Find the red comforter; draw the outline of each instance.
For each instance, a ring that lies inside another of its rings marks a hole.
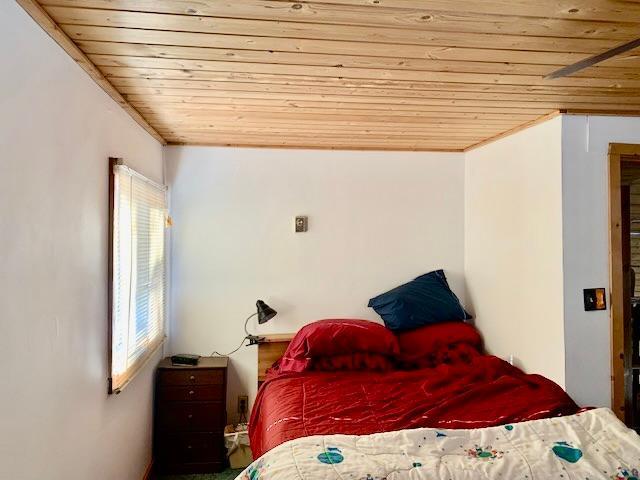
[[[280,374],[276,371],[272,372],[260,389],[251,415],[249,433],[254,459],[282,443],[300,437],[323,434],[364,434],[422,427],[451,428],[476,428],[576,413],[579,408],[558,385],[540,375],[529,375],[493,356],[482,355],[476,357],[469,363],[450,365],[442,364],[435,368],[410,371],[374,372],[309,372]]]

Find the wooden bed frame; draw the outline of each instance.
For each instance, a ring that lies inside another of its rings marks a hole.
[[[281,358],[287,347],[295,334],[293,333],[287,333],[283,334],[277,334],[263,335],[264,341],[258,345],[258,387],[264,382],[266,374],[266,370],[271,367],[274,362]]]

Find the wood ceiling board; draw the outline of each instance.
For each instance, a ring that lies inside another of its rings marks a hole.
[[[182,114],[175,112],[146,112],[150,122],[155,124],[162,123],[167,126],[173,125],[180,126],[225,126],[238,127],[293,128],[297,127],[314,128],[333,131],[348,130],[385,130],[399,132],[417,132],[422,134],[431,132],[438,135],[449,134],[453,136],[459,133],[467,134],[472,133],[501,132],[517,125],[515,122],[507,125],[496,125],[482,126],[470,124],[455,124],[455,129],[448,123],[429,123],[407,124],[392,122],[387,124],[383,121],[375,122],[361,122],[350,120],[337,121],[329,123],[309,120],[301,121],[292,121],[284,119],[275,119],[267,124],[259,119],[253,119],[252,116],[226,117],[214,112],[209,116],[196,116],[189,114]]]
[[[640,30],[640,2],[589,0],[498,1],[330,0],[300,1],[252,0],[43,0],[46,9],[111,84],[170,142],[256,146],[456,150],[469,148],[564,111],[636,114],[640,108],[640,56],[636,50],[571,76],[551,81],[542,78],[549,73],[637,37]]]
[[[373,128],[357,129],[352,127],[346,128],[321,128],[311,125],[273,125],[269,127],[250,125],[244,125],[234,126],[226,124],[222,126],[212,125],[184,125],[172,123],[170,127],[164,122],[151,120],[155,128],[164,133],[174,133],[178,132],[196,134],[222,133],[237,134],[248,134],[252,135],[263,134],[275,135],[276,139],[300,137],[330,137],[336,140],[343,139],[354,139],[364,140],[368,138],[379,140],[383,137],[387,139],[393,139],[399,142],[411,140],[420,141],[427,143],[431,141],[446,142],[459,142],[468,145],[477,143],[486,139],[510,130],[515,127],[496,130],[491,132],[483,131],[476,132],[470,131],[461,131],[455,135],[443,131],[429,130],[425,132],[408,130],[404,131],[380,130]]]
[[[467,142],[449,142],[450,146],[444,147],[441,141],[432,142],[421,140],[416,142],[408,141],[398,141],[392,143],[388,140],[367,138],[361,139],[350,138],[346,139],[337,139],[333,138],[321,139],[314,135],[298,138],[276,137],[269,135],[260,136],[256,135],[213,134],[207,133],[201,135],[189,133],[172,136],[167,136],[167,140],[172,143],[189,141],[200,144],[238,145],[245,146],[253,144],[259,146],[296,146],[302,148],[315,148],[319,146],[332,149],[342,149],[350,147],[354,149],[365,149],[370,148],[394,150],[400,149],[421,150],[425,149],[441,151],[458,151],[465,148],[468,144]]]
[[[369,104],[350,102],[311,101],[296,101],[272,99],[233,98],[223,97],[201,97],[189,98],[139,94],[127,95],[132,105],[161,109],[206,110],[212,111],[216,109],[227,110],[233,109],[263,111],[273,111],[300,112],[307,109],[311,113],[330,115],[352,112],[356,114],[380,116],[389,115],[396,115],[425,118],[440,118],[444,120],[463,119],[467,121],[482,120],[494,123],[529,120],[540,111],[529,112],[519,109],[515,111],[498,108],[489,111],[474,107],[452,107],[432,105],[428,108],[424,105],[403,105],[383,103],[375,104]]]
[[[346,128],[339,130],[324,130],[307,125],[275,126],[269,128],[257,126],[247,126],[229,127],[178,125],[173,124],[169,127],[164,125],[160,122],[153,122],[155,127],[166,135],[185,134],[198,135],[216,134],[272,135],[274,139],[291,139],[301,137],[327,138],[339,141],[357,140],[363,142],[368,139],[378,141],[384,139],[389,141],[393,140],[395,145],[410,141],[421,143],[430,144],[435,142],[441,145],[458,143],[466,146],[478,143],[486,139],[501,134],[512,129],[503,129],[492,132],[461,132],[457,135],[449,135],[445,132],[439,134],[434,131],[427,133],[408,131],[401,132],[385,131],[378,131],[374,129],[359,130]],[[452,148],[448,146],[442,148]]]
[[[268,149],[318,150],[341,151],[395,151],[424,152],[461,153],[465,151],[465,147],[453,148],[440,148],[436,146],[428,147],[424,145],[404,146],[397,145],[391,147],[387,145],[355,145],[333,144],[335,145],[318,144],[311,139],[307,141],[295,143],[281,143],[275,144],[271,138],[271,144],[267,141],[263,142],[256,141],[250,142],[247,137],[232,139],[227,138],[224,140],[209,137],[205,139],[190,137],[188,143],[185,137],[176,137],[168,141],[168,146],[182,146],[186,145],[191,146],[224,147]]]
[[[397,102],[403,105],[426,111],[453,111],[454,109],[465,108],[469,111],[481,113],[490,109],[501,111],[521,112],[531,114],[542,114],[552,110],[570,108],[580,110],[586,110],[608,108],[614,108],[618,111],[637,111],[640,107],[639,103],[629,104],[621,102],[615,104],[611,102],[607,104],[567,102],[525,102],[519,101],[509,102],[505,101],[483,100],[411,99]],[[126,97],[130,102],[156,104],[162,103],[153,95],[141,95],[133,94]],[[390,116],[402,115],[402,111],[393,110],[393,104],[389,104],[387,99],[371,97],[369,104],[381,106],[388,105]],[[193,100],[183,103],[218,103],[218,97],[212,96],[203,96],[201,97],[193,97]],[[317,111],[312,114],[329,122],[333,113]],[[259,99],[254,97],[234,97],[239,100],[244,98],[250,104]],[[348,108],[350,97],[340,97],[340,101]],[[296,101],[290,98],[281,97],[282,105]],[[362,102],[356,105],[362,107]],[[269,97],[277,100],[278,97]],[[312,101],[315,97],[310,95]],[[183,97],[171,97],[177,99]],[[292,107],[291,111],[296,111]]]
[[[292,92],[301,93],[313,91],[330,94],[333,92],[347,95],[360,89],[370,90],[375,96],[377,91],[389,96],[418,96],[436,91],[453,92],[508,93],[520,93],[536,95],[552,95],[557,94],[577,96],[586,96],[601,95],[614,98],[627,96],[636,97],[640,92],[637,88],[605,88],[571,87],[553,88],[547,85],[501,85],[428,82],[419,83],[407,82],[371,81],[323,78],[317,81],[304,79],[300,77],[282,79],[283,76],[246,74],[231,75],[214,73],[218,78],[210,79],[163,78],[132,76],[121,77],[117,74],[129,74],[129,70],[116,70],[122,67],[103,67],[111,76],[112,81],[121,85],[163,84],[170,85],[186,84],[190,88],[198,89],[207,88],[234,91],[267,91],[282,92],[283,88],[291,88]]]
[[[540,109],[558,108],[558,102],[553,102],[553,97],[549,99],[529,101],[507,98],[503,100],[492,98],[486,98],[478,95],[477,99],[436,97],[432,98],[428,96],[420,97],[394,97],[390,98],[370,96],[334,95],[318,94],[292,94],[273,92],[251,92],[235,91],[229,92],[213,90],[177,95],[160,95],[155,92],[146,92],[127,94],[128,99],[136,98],[138,102],[143,96],[147,100],[152,100],[159,96],[158,101],[176,102],[182,100],[195,103],[199,102],[208,103],[217,102],[217,98],[257,100],[276,100],[289,103],[310,101],[352,104],[388,105],[390,112],[394,106],[402,105],[406,106],[411,105],[415,107],[434,106],[468,106],[491,107],[506,107]],[[574,104],[575,108],[580,108],[580,105],[591,105],[599,103],[577,100],[568,103]],[[623,100],[616,103],[624,104]]]
[[[496,63],[520,63],[524,60],[521,52],[508,50],[443,47],[419,47],[415,57],[410,57],[403,47],[400,53],[395,45],[389,55],[377,55],[378,51],[372,52],[365,51],[357,44],[353,45],[354,54],[317,53],[285,51],[227,48],[219,48],[190,46],[86,40],[76,40],[77,45],[87,54],[98,54],[203,60],[209,60],[276,63],[283,64],[318,65],[332,66],[339,65],[365,68],[430,69],[430,63],[435,60],[476,62],[480,61]],[[534,65],[561,65],[574,63],[584,59],[587,55],[579,53],[553,52],[527,52],[526,63]],[[634,54],[629,54],[625,61],[608,60],[610,67],[632,67],[640,65],[640,59]],[[120,30],[119,37],[123,36]]]
[[[150,106],[140,104],[140,109],[145,113],[157,115],[162,115],[200,119],[214,118],[218,120],[225,119],[229,121],[236,119],[261,122],[267,120],[283,123],[290,122],[294,124],[299,121],[305,121],[318,124],[338,124],[346,122],[368,124],[401,125],[449,125],[453,127],[457,126],[468,125],[482,129],[517,125],[540,117],[542,115],[531,115],[510,120],[487,120],[479,122],[475,119],[455,118],[449,118],[436,114],[432,116],[394,115],[385,117],[379,114],[369,114],[365,111],[355,110],[337,114],[330,112],[318,117],[317,110],[297,109],[291,109],[279,111],[270,109],[250,106],[239,110],[222,107],[205,108],[175,107],[171,105],[161,106]]]
[[[376,9],[364,6],[346,6],[318,3],[301,3],[270,1],[210,2],[189,3],[171,0],[44,0],[42,4],[50,6],[52,11],[58,6],[113,10],[116,16],[121,10],[130,13],[172,14],[202,19],[207,18],[276,22],[382,28],[422,31],[432,31],[512,35],[547,36],[628,40],[635,36],[634,24],[627,21],[600,21],[543,17],[532,18],[519,15],[487,14],[462,11],[456,12],[426,9],[401,10],[390,8]],[[259,23],[252,23],[255,27],[259,30]],[[183,30],[183,28],[166,28],[173,30]],[[277,32],[276,36],[285,36]]]
[[[318,67],[230,62],[198,62],[187,60],[179,62],[171,59],[164,59],[137,57],[118,57],[108,58],[92,56],[107,78],[111,76],[155,78],[190,79],[214,79],[226,76],[230,78],[261,74],[305,77],[310,78],[326,77],[335,79],[376,80],[384,79],[394,81],[444,81],[454,83],[494,84],[509,85],[538,85],[575,86],[609,88],[640,88],[640,73],[632,71],[617,79],[605,78],[565,77],[546,81],[542,76],[523,75],[438,72],[426,71],[422,72],[378,69],[355,69],[332,67]],[[179,69],[178,64],[186,65]],[[284,73],[288,71],[296,73]]]
[[[515,114],[521,114],[526,116],[535,115],[539,116],[548,113],[548,108],[525,108],[514,106],[497,106],[477,106],[447,105],[421,105],[421,110],[428,113],[439,112],[460,112],[472,114],[494,113]],[[209,105],[219,104],[223,99],[215,97],[173,97],[179,100],[174,101],[182,100],[182,104],[186,106],[191,106],[195,109],[207,109]],[[150,95],[128,95],[127,97],[130,102],[138,103],[145,103],[149,105],[158,105],[162,103],[156,96]],[[325,114],[325,116],[318,114],[318,118],[324,121],[330,120],[333,116]],[[249,104],[255,103],[254,99],[247,99]],[[377,99],[381,102],[385,99]],[[378,105],[386,105],[385,103],[381,103]],[[411,117],[409,114],[405,117]],[[166,99],[169,97],[162,97]]]
[[[458,106],[522,106],[524,101],[519,98],[508,98],[502,102],[497,98],[478,95],[476,100],[463,96],[447,95],[431,95],[407,97],[390,96],[386,98],[373,96],[310,94],[304,100],[304,94],[290,94],[274,92],[219,91],[215,90],[196,91],[180,94],[180,89],[161,91],[136,87],[122,87],[125,97],[137,102],[147,102],[151,101],[155,104],[209,104],[214,103],[223,104],[272,106],[277,107],[342,108],[372,110],[383,110],[390,114],[399,111],[408,111],[429,113],[425,106],[453,105]],[[528,103],[531,108],[546,108],[549,103],[560,103],[564,101],[551,96],[534,97]],[[606,102],[591,101],[591,97],[585,97],[583,102],[580,98],[568,96],[563,98],[571,99],[573,104],[588,104],[590,108]],[[619,103],[638,104],[638,97],[617,99]],[[477,113],[484,113],[481,109]]]
[[[560,64],[528,64],[500,62],[488,56],[484,61],[479,61],[477,56],[475,61],[461,60],[441,60],[429,58],[415,59],[410,58],[334,55],[223,49],[194,47],[155,46],[136,44],[105,42],[78,42],[90,56],[99,55],[95,58],[144,57],[171,59],[177,62],[185,60],[194,61],[207,61],[253,63],[262,63],[284,65],[298,65],[331,67],[427,71],[451,71],[485,73],[513,73],[543,75]],[[597,67],[597,76],[609,76],[615,78],[627,68],[640,65],[640,61],[634,59],[632,63],[623,67]],[[585,57],[580,54],[580,59]],[[520,55],[520,61],[524,60]]]
[[[467,148],[471,145],[480,143],[477,139],[469,138],[463,138],[445,139],[448,146],[444,147],[442,138],[426,138],[414,135],[413,140],[406,137],[401,138],[380,134],[349,135],[339,136],[331,133],[325,134],[309,131],[297,135],[293,132],[285,131],[280,132],[264,131],[216,131],[164,130],[163,134],[172,142],[182,142],[190,138],[198,142],[203,142],[213,139],[217,142],[225,141],[270,143],[279,144],[295,144],[299,145],[310,144],[316,145],[321,144],[328,146],[376,146],[386,148],[412,148],[460,149]]]
[[[414,135],[372,134],[368,133],[362,134],[352,133],[338,134],[331,132],[327,133],[310,130],[301,132],[295,129],[291,130],[280,130],[276,135],[272,130],[266,129],[249,129],[232,132],[226,131],[219,132],[214,128],[185,128],[181,129],[177,128],[175,129],[161,129],[159,130],[168,136],[182,134],[217,134],[224,135],[228,134],[241,135],[273,136],[277,135],[276,138],[285,136],[290,139],[303,138],[314,138],[316,141],[323,140],[330,142],[335,140],[337,142],[342,141],[367,142],[373,138],[378,141],[387,141],[400,144],[412,142],[416,144],[423,142],[457,141],[464,144],[475,143],[482,140],[483,137],[470,135],[449,137],[434,135],[427,136],[421,135]]]
[[[122,86],[118,88],[123,95],[141,95],[160,96],[157,101],[162,102],[165,97],[169,97],[168,101],[172,101],[172,97],[220,97],[230,99],[248,98],[255,99],[274,99],[292,106],[300,106],[300,102],[316,101],[318,107],[328,103],[337,103],[343,105],[343,98],[349,98],[348,102],[359,104],[358,108],[364,108],[378,98],[375,92],[369,92],[363,89],[352,95],[348,92],[338,93],[317,93],[311,89],[307,88],[308,96],[304,93],[300,93],[253,90],[193,89],[140,87],[135,86]],[[557,104],[562,103],[568,107],[572,104],[600,104],[609,105],[613,103],[624,104],[640,104],[640,96],[618,96],[614,98],[605,96],[546,95],[477,92],[434,91],[414,94],[390,95],[386,92],[381,92],[377,95],[384,95],[387,106],[381,106],[377,108],[388,110],[412,110],[408,105],[414,101],[421,102],[414,105],[421,105],[433,100],[467,101],[471,100],[492,102],[499,101],[505,105],[510,102],[521,104],[522,102],[547,104],[552,103]],[[417,106],[414,110],[420,110]]]
[[[186,104],[156,104],[152,106],[148,103],[138,102],[130,102],[143,113],[160,112],[176,113],[180,112],[191,113],[202,112],[202,115],[211,115],[217,112],[235,112],[239,114],[248,114],[264,112],[287,113],[306,113],[310,114],[321,113],[328,115],[364,115],[372,117],[388,117],[389,113],[379,110],[370,110],[360,109],[356,110],[332,109],[322,109],[322,113],[315,109],[301,108],[271,107],[248,105],[236,105],[232,104],[203,106]],[[422,120],[422,123],[434,123],[450,125],[462,124],[483,125],[510,125],[522,123],[532,120],[541,116],[529,114],[524,115],[488,114],[481,114],[458,112],[429,112],[417,115],[412,112],[403,112],[403,117],[416,117]]]
[[[288,83],[269,83],[241,81],[232,82],[200,80],[154,79],[131,77],[111,77],[112,84],[121,87],[141,87],[162,89],[167,88],[201,89],[233,91],[253,91],[290,93],[298,93],[311,91],[321,94],[363,95],[410,96],[416,96],[427,95],[431,92],[442,92],[449,93],[468,92],[494,94],[548,95],[553,96],[563,95],[578,96],[601,96],[622,98],[623,97],[635,98],[640,97],[640,89],[625,89],[570,87],[557,88],[541,86],[523,86],[468,84],[458,84],[431,82],[418,85],[410,83],[397,83],[393,85],[381,85],[370,86],[366,84],[358,85],[327,85],[323,84],[311,85]]]
[[[186,116],[197,119],[205,120],[209,118],[215,119],[218,113],[234,113],[241,116],[246,124],[254,113],[267,113],[271,112],[282,113],[290,113],[291,110],[282,110],[254,107],[245,109],[236,107],[228,108],[197,109],[164,107],[151,106],[147,104],[139,103],[134,105],[145,115],[169,115],[177,119]],[[541,115],[530,115],[513,120],[498,121],[490,120],[475,121],[459,118],[447,118],[439,119],[435,117],[419,117],[420,121],[415,123],[416,126],[427,125],[451,129],[472,128],[480,130],[498,128],[507,129],[537,118]],[[404,122],[394,122],[393,119],[386,118],[382,115],[370,114],[360,111],[345,112],[350,115],[360,114],[378,118],[378,123],[390,126],[403,125],[412,125]],[[302,109],[294,112],[313,114],[317,112]],[[326,124],[327,122],[318,119],[317,124]],[[333,114],[337,117],[340,113]],[[331,121],[328,125],[334,125]]]
[[[364,48],[360,42],[350,42],[288,38],[265,37],[182,32],[75,25],[63,25],[65,32],[76,41],[93,41],[113,43],[119,42],[155,48],[165,46],[172,47],[213,48],[244,51],[294,53],[394,58],[400,60],[404,58],[477,61],[492,59],[496,62],[512,62],[517,63],[522,61],[522,52],[518,50],[479,48],[478,44],[469,47],[404,45],[377,43],[371,48]],[[560,64],[570,64],[588,57],[591,52],[582,53],[527,50],[526,58],[528,63],[553,65]],[[611,66],[622,66],[616,62],[629,56],[634,57],[632,52],[608,61]]]
[[[344,61],[324,62],[315,63],[313,58],[308,59],[310,63],[282,63],[272,62],[269,54],[259,54],[261,60],[242,61],[238,59],[220,58],[216,60],[197,60],[182,58],[165,58],[104,54],[88,54],[96,66],[126,66],[173,69],[199,69],[203,70],[257,72],[254,65],[274,65],[275,71],[262,69],[262,73],[278,73],[356,78],[388,78],[386,71],[391,71],[400,80],[421,80],[421,73],[430,72],[470,73],[525,75],[545,76],[559,66],[517,63],[473,61],[409,60],[405,62],[386,59],[382,62],[370,62],[371,57],[363,57],[367,62],[361,63]],[[632,67],[607,67],[597,66],[573,75],[572,78],[639,79],[639,73]],[[366,76],[362,76],[363,69],[367,71]],[[317,57],[321,55],[307,55],[307,57]],[[249,69],[241,67],[252,65]]]
[[[334,90],[330,93],[321,92],[317,93],[313,88],[307,87],[308,93],[279,91],[258,89],[254,90],[199,89],[161,88],[130,86],[121,87],[122,94],[156,96],[160,102],[177,102],[181,98],[186,98],[193,102],[198,97],[214,97],[240,99],[273,99],[289,103],[317,101],[332,103],[348,102],[353,103],[377,103],[388,104],[390,108],[407,104],[421,105],[430,104],[430,100],[439,101],[472,100],[516,102],[526,101],[533,102],[539,102],[568,101],[576,103],[597,103],[610,102],[611,98],[603,96],[598,97],[563,95],[492,94],[484,92],[471,92],[439,91],[425,92],[393,91],[391,95],[387,92],[376,94],[376,90],[370,91],[364,89],[352,94],[345,90],[340,91]],[[616,102],[638,102],[640,97],[636,96],[626,97],[618,96]],[[378,96],[383,94],[385,98]]]
[[[514,128],[518,124],[504,125],[495,125],[490,128],[478,128],[471,125],[437,125],[424,124],[405,127],[397,125],[345,123],[339,124],[300,123],[295,124],[288,122],[275,122],[268,124],[261,122],[247,122],[213,118],[205,119],[179,118],[168,118],[163,115],[148,114],[148,120],[156,128],[194,128],[199,129],[203,128],[244,129],[253,129],[262,128],[276,130],[284,130],[293,131],[302,129],[309,131],[344,133],[380,133],[406,135],[415,134],[424,137],[432,135],[453,138],[457,136],[465,136],[472,137],[479,136],[481,140]]]
[[[575,94],[591,94],[597,92],[608,95],[625,94],[638,94],[637,87],[623,87],[614,82],[602,87],[595,87],[579,85],[551,85],[550,82],[532,85],[522,84],[515,85],[491,83],[463,83],[455,82],[451,83],[435,80],[417,82],[382,79],[356,79],[341,77],[312,77],[308,76],[254,73],[187,70],[155,69],[128,67],[102,67],[101,71],[105,72],[110,77],[148,79],[153,80],[172,80],[212,82],[255,83],[262,83],[272,85],[301,85],[314,87],[319,86],[329,87],[334,86],[340,87],[379,88],[405,90],[433,90],[515,92],[560,92]]]
[[[326,115],[295,113],[281,113],[269,112],[265,113],[257,112],[251,112],[247,114],[220,111],[216,112],[210,111],[206,111],[201,114],[205,117],[215,118],[219,121],[226,119],[230,121],[234,120],[249,119],[253,121],[288,122],[295,124],[296,122],[325,123],[329,122],[335,124],[340,124],[346,122],[351,122],[367,124],[376,124],[382,122],[389,125],[416,124],[420,124],[425,121],[419,117],[395,115],[385,121],[383,118],[360,114],[361,115]],[[197,114],[197,109],[193,111]]]
[[[480,123],[473,121],[466,121],[462,119],[452,119],[422,118],[415,122],[411,123],[399,121],[394,121],[395,117],[386,119],[382,116],[370,115],[371,119],[366,122],[361,122],[352,118],[360,118],[356,116],[339,116],[330,122],[316,120],[312,114],[306,116],[314,120],[306,120],[307,124],[333,128],[337,125],[341,127],[352,126],[371,126],[390,128],[402,130],[432,128],[442,130],[453,129],[457,131],[462,129],[480,131],[486,130],[507,129],[524,122],[520,119],[509,122],[486,122]],[[206,123],[217,122],[231,124],[235,123],[264,125],[264,118],[255,118],[255,116],[266,113],[260,110],[244,111],[217,109],[213,110],[167,109],[144,107],[140,107],[142,112],[150,119],[155,118],[162,118],[169,122],[183,122],[188,121]],[[279,118],[271,118],[269,125],[281,124],[296,125],[299,119]],[[266,114],[272,112],[267,110]]]
[[[505,105],[499,103],[487,104],[471,101],[466,105],[461,105],[460,103],[450,104],[444,102],[441,104],[427,104],[421,105],[421,109],[427,112],[463,112],[475,114],[488,113],[502,113],[519,114],[538,116],[549,113],[549,110],[564,109],[559,107],[550,106],[546,107],[537,103],[530,107],[520,106],[515,104]],[[218,103],[218,98],[214,97],[197,97],[192,101],[185,101],[184,106],[194,105],[194,110],[200,109],[207,110],[206,105]],[[128,95],[127,98],[132,102],[137,104],[144,103],[148,105],[154,104],[159,105],[154,96],[140,95]],[[573,110],[578,111],[602,111],[601,109],[595,108],[599,105],[589,104],[582,106],[579,104],[573,104]],[[333,113],[329,112],[315,112],[311,115],[323,121],[331,121],[333,117]],[[390,112],[389,115],[395,118],[400,116],[413,119],[410,121],[419,121],[419,115],[403,115],[402,112]],[[617,111],[622,112],[626,111],[633,112],[638,110],[638,105],[621,105]],[[247,103],[256,103],[253,99]],[[385,99],[378,99],[381,103]],[[612,108],[610,104],[608,108]],[[291,111],[295,112],[294,108]]]
[[[640,21],[640,6],[637,2],[622,0],[546,0],[533,2],[529,0],[476,0],[459,2],[448,0],[429,0],[428,6],[432,9],[450,11],[484,13],[495,15],[501,15],[505,14],[536,17],[567,18],[565,19],[580,18],[597,20],[634,21]],[[424,0],[330,0],[326,1],[322,0],[318,3],[328,3],[342,5],[363,5],[378,8],[390,7],[407,9],[424,7]]]
[[[479,0],[463,2],[453,2],[449,0],[431,0],[427,3],[422,0],[379,0],[277,1],[241,1],[233,0],[213,2],[209,0],[137,0],[133,2],[129,0],[44,0],[42,4],[105,8],[210,16],[224,16],[254,18],[276,18],[272,15],[292,15],[282,20],[312,21],[327,11],[332,11],[332,17],[342,18],[349,14],[390,16],[394,17],[392,21],[401,21],[406,18],[422,23],[430,19],[417,18],[433,12],[459,13],[466,15],[470,13],[501,16],[505,15],[574,20],[593,20],[621,22],[640,22],[640,7],[637,3],[621,0],[569,0],[532,2],[528,0]],[[373,22],[388,21],[372,17]]]
[[[408,131],[370,128],[366,129],[359,129],[351,128],[347,129],[310,127],[300,131],[300,127],[292,126],[272,126],[268,127],[260,126],[231,126],[227,125],[221,126],[216,125],[212,126],[205,125],[197,126],[174,124],[170,127],[158,122],[152,122],[159,131],[172,133],[177,131],[190,132],[244,134],[250,135],[259,134],[266,134],[289,137],[321,135],[328,136],[338,139],[343,137],[348,138],[371,137],[381,138],[381,136],[388,138],[393,137],[397,140],[405,140],[411,138],[426,141],[430,139],[447,140],[462,139],[468,143],[472,141],[476,142],[501,133],[506,130],[495,130],[491,132],[461,132],[457,135],[447,136],[433,130],[413,131]]]
[[[321,141],[328,143],[332,142],[346,144],[350,141],[356,141],[361,144],[372,143],[379,143],[383,141],[393,139],[395,144],[399,145],[406,144],[418,145],[422,142],[431,146],[437,145],[441,145],[443,140],[451,142],[457,148],[463,145],[467,145],[478,142],[473,140],[474,136],[464,137],[456,137],[450,139],[439,136],[424,137],[419,135],[413,136],[376,135],[366,134],[362,135],[346,134],[339,135],[333,134],[325,134],[316,132],[311,129],[303,130],[292,129],[287,136],[275,136],[267,132],[257,136],[268,138],[277,143],[285,143],[289,141],[295,141],[301,138],[314,138],[317,144]],[[200,135],[204,137],[216,133],[210,129],[202,129],[174,128],[173,130],[165,129],[165,132],[173,132],[173,135],[192,135],[196,136]],[[220,135],[240,136],[245,134],[240,132],[236,133],[230,133],[226,132]]]
[[[602,38],[562,37],[562,32],[557,32],[556,36],[535,36],[511,34],[505,34],[488,22],[486,33],[465,32],[462,24],[459,29],[452,31],[440,31],[428,30],[428,25],[423,29],[365,27],[348,25],[301,23],[228,18],[219,18],[134,12],[130,11],[87,9],[51,6],[46,11],[61,25],[106,26],[141,29],[234,35],[245,35],[250,32],[255,36],[268,37],[311,39],[329,39],[364,43],[373,49],[377,43],[442,46],[477,47],[501,49],[590,53],[609,49],[626,40],[632,39],[635,33],[631,31],[615,38],[604,36]]]
[[[136,102],[130,102],[142,113],[189,114],[197,114],[203,116],[213,115],[217,112],[234,112],[240,114],[249,115],[255,113],[305,113],[310,114],[323,113],[327,115],[366,115],[370,117],[380,117],[384,120],[393,120],[385,110],[349,109],[338,108],[332,109],[324,109],[297,107],[296,108],[253,105],[211,105],[207,108],[195,107],[191,105],[171,104],[155,104],[151,107],[148,103]],[[409,112],[402,112],[402,116],[409,116],[421,119],[420,123],[432,125],[444,125],[449,127],[463,125],[471,125],[478,128],[519,124],[539,117],[539,115],[520,115],[513,118],[492,118],[488,115],[472,114],[462,114],[458,112],[435,112],[428,114]],[[504,117],[504,113],[497,115]]]

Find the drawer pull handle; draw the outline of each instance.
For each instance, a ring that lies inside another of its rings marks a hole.
[[[192,375],[188,378],[192,381],[196,380],[195,379],[195,376],[193,375]]]
[[[194,395],[195,392],[192,390],[191,390],[187,393],[190,395]]]

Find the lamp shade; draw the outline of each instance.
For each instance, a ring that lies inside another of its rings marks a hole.
[[[259,299],[256,303],[258,319],[258,324],[263,324],[267,322],[277,314],[277,313],[273,308],[269,307],[266,303]]]

